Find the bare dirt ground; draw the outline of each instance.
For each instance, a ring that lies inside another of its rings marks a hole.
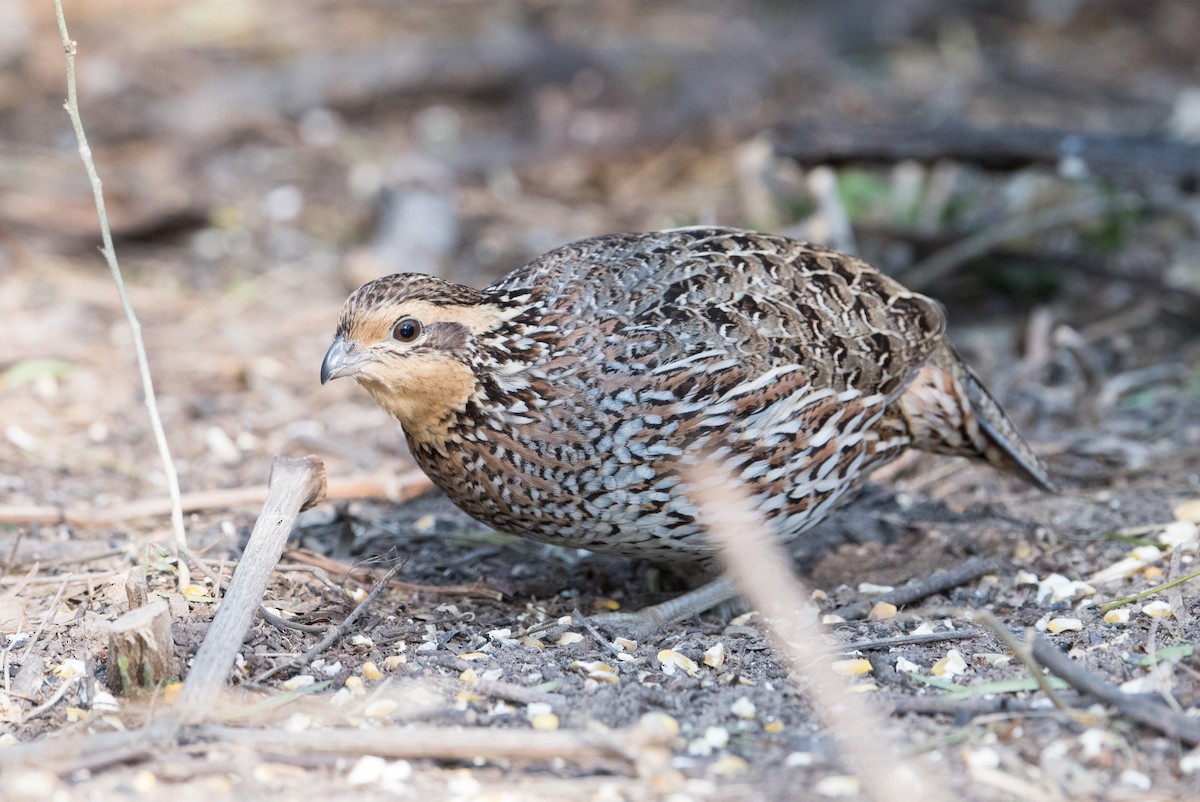
[[[316,380],[343,299],[358,283],[391,270],[421,270],[480,286],[553,246],[591,234],[705,222],[778,230],[852,249],[945,302],[956,340],[1066,488],[1052,497],[976,465],[922,455],[896,463],[806,543],[796,562],[824,614],[980,555],[996,561],[982,576],[881,617],[827,623],[831,661],[865,657],[871,670],[852,676],[906,765],[960,799],[1190,799],[1200,794],[1200,759],[1190,743],[1067,688],[1057,709],[1018,657],[976,615],[987,610],[1012,632],[1042,631],[1079,666],[1196,722],[1199,667],[1194,580],[1124,605],[1128,620],[1108,619],[1101,606],[1195,571],[1200,468],[1200,227],[1196,187],[1161,172],[1096,177],[1069,164],[989,173],[956,161],[804,169],[772,153],[770,131],[783,121],[932,122],[1197,138],[1200,10],[1182,2],[1079,4],[844,3],[362,4],[121,1],[67,5],[79,62],[83,114],[109,198],[118,250],[145,335],[168,438],[185,493],[262,486],[274,455],[320,455],[331,481],[364,489],[303,513],[264,604],[297,624],[338,624],[389,565],[402,561],[398,584],[387,587],[343,638],[304,666],[294,661],[323,636],[255,620],[216,718],[239,727],[393,735],[399,727],[484,728],[500,743],[522,729],[563,735],[673,721],[678,735],[591,759],[375,760],[369,747],[333,756],[217,738],[75,770],[66,756],[0,771],[0,797],[15,799],[176,798],[781,799],[865,796],[838,742],[841,724],[815,716],[805,666],[790,665],[757,615],[701,617],[617,650],[579,624],[576,613],[637,608],[673,595],[691,579],[645,565],[545,546],[484,530],[435,493],[400,503],[394,479],[412,469],[400,430],[353,383]],[[167,514],[135,514],[128,505],[167,494],[138,385],[131,336],[96,244],[94,209],[65,114],[63,57],[48,4],[0,7],[0,624],[4,629],[0,738],[7,747],[136,728],[166,702],[106,698],[108,623],[128,609],[124,581],[138,567],[171,608],[176,651],[186,664],[204,638],[221,593],[199,572],[181,594]],[[259,504],[223,501],[188,514],[189,542],[226,578],[235,567]],[[956,242],[1016,221],[1019,229],[934,275],[920,266]],[[878,647],[865,641],[911,635],[924,627],[943,639]],[[1139,546],[1143,562],[1098,578]],[[1045,222],[1063,209],[1091,209],[1059,225]],[[35,517],[34,507],[62,510],[66,522]]]

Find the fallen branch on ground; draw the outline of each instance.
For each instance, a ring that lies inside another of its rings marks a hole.
[[[368,730],[335,730],[300,732],[247,729],[223,726],[204,726],[193,731],[196,736],[226,744],[237,744],[260,751],[276,751],[287,754],[368,755],[397,759],[471,760],[475,758],[498,760],[569,760],[579,762],[617,757],[636,763],[646,750],[664,749],[676,739],[656,716],[649,715],[632,727],[613,730],[580,730],[538,731],[507,729],[500,734],[493,728],[410,727]]]
[[[155,498],[134,501],[107,508],[97,507],[67,509],[45,505],[0,505],[0,523],[14,523],[51,525],[64,524],[83,529],[111,526],[125,521],[157,516],[169,511],[172,503],[170,499]],[[432,487],[430,480],[420,470],[411,470],[391,479],[372,477],[346,479],[330,483],[325,498],[330,500],[372,498],[383,498],[399,501],[408,500],[424,493]],[[187,493],[179,498],[184,513],[262,504],[268,496],[268,486],[253,486]]]
[[[907,583],[899,588],[874,597],[869,602],[861,601],[835,610],[834,614],[848,620],[864,619],[877,602],[887,602],[901,607],[928,597],[965,584],[979,577],[997,570],[998,566],[994,560],[980,557],[973,557],[953,567]]]
[[[1053,643],[1044,637],[1035,635],[1032,640],[1031,651],[1033,658],[1053,674],[1059,677],[1081,692],[1113,706],[1122,715],[1189,745],[1200,744],[1200,721],[1170,709],[1165,703],[1125,693],[1119,687],[1100,676],[1087,670],[1071,659]]]
[[[1092,174],[1114,177],[1167,177],[1183,183],[1200,181],[1200,145],[1161,137],[1079,132],[1030,127],[982,129],[964,125],[945,124],[932,127],[899,123],[888,125],[854,125],[840,119],[835,125],[794,121],[779,128],[775,135],[776,153],[805,165],[841,165],[855,163],[914,161],[929,163],[946,159],[972,164],[987,170],[1008,171],[1038,165],[1056,168],[1066,160],[1077,160],[1081,167]]]
[[[317,457],[296,460],[275,457],[268,485],[269,494],[215,617],[197,654],[172,712],[184,724],[198,723],[212,712],[254,615],[261,603],[268,581],[277,564],[298,512],[320,502],[325,492],[324,466]]]

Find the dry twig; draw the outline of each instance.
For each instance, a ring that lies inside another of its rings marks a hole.
[[[501,760],[556,760],[587,761],[614,757],[634,761],[644,749],[665,747],[675,737],[655,724],[652,715],[632,727],[608,731],[549,731],[506,730],[500,738],[492,728],[411,727],[370,730],[335,730],[300,732],[256,730],[219,726],[205,726],[195,731],[198,736],[215,740],[223,745],[238,744],[257,750],[297,754],[372,755],[397,759],[471,760],[477,758]]]
[[[1048,639],[1034,635],[1031,646],[1032,656],[1043,666],[1081,692],[1113,706],[1124,716],[1158,731],[1170,737],[1190,745],[1200,744],[1200,721],[1172,710],[1163,703],[1124,693],[1120,688],[1100,676],[1085,669],[1076,663]]]
[[[873,605],[879,602],[887,602],[901,607],[935,594],[963,585],[979,577],[997,570],[997,563],[991,559],[980,557],[972,557],[949,569],[936,572],[924,578],[912,580],[901,587],[883,594],[873,597],[870,602],[858,602],[836,610],[835,614],[847,620],[855,620],[865,618],[869,613]]]
[[[0,505],[0,523],[48,524],[65,524],[81,528],[94,528],[110,526],[126,521],[160,515],[171,510],[171,499],[152,498],[138,500],[111,507],[96,507],[64,509],[56,506],[40,505],[34,506]],[[411,470],[391,479],[369,477],[340,480],[329,484],[325,499],[386,498],[392,500],[408,500],[428,491],[433,484],[420,470]],[[188,512],[263,504],[268,495],[267,485],[187,493],[180,498],[181,510]]]
[[[833,653],[838,653],[891,648],[904,645],[923,644],[959,640],[968,640],[979,636],[982,631],[974,629],[905,635],[849,642],[829,651]]]
[[[68,96],[65,107],[73,125],[81,157],[89,178],[99,219],[103,244],[102,251],[114,279],[132,335],[142,382],[144,399],[166,478],[171,504],[171,518],[176,548],[180,550],[186,549],[186,538],[178,479],[157,406],[157,402],[140,324],[126,290],[122,274],[117,260],[103,195],[102,184],[97,172],[80,116],[77,95],[74,62],[77,46],[69,37],[61,0],[55,0],[55,13],[66,57],[67,83]],[[186,569],[180,575],[180,583],[187,584]]]
[[[1066,704],[1049,683],[1048,679],[1026,645],[1019,642],[995,617],[990,611],[980,610],[975,613],[976,620],[992,629],[996,635],[1014,654],[1027,668],[1039,687],[1052,702],[1057,709],[1064,712],[1070,712],[1070,707]]]

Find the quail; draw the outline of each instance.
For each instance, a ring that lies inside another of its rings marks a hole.
[[[707,563],[714,556],[688,483],[688,466],[702,460],[741,483],[776,536],[786,542],[800,537],[850,496],[868,473],[910,449],[982,459],[1049,492],[1056,488],[1045,468],[947,338],[942,307],[851,255],[789,238],[729,228],[699,227],[588,238],[552,251],[481,290],[410,272],[385,276],[361,286],[346,301],[321,369],[321,381],[351,375],[404,429],[412,455],[437,486],[465,512],[492,528],[557,544],[665,562]],[[622,622],[642,631],[714,606],[736,595],[724,579]]]

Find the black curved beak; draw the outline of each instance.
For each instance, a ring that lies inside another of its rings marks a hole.
[[[333,342],[326,353],[321,369],[320,377],[322,385],[332,379],[356,373],[365,361],[369,358],[366,353],[358,351],[358,343],[339,335]]]

